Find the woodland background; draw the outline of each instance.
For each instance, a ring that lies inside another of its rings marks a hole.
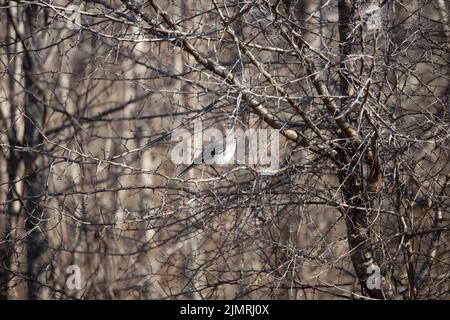
[[[0,1],[0,299],[449,299],[450,282],[449,219],[450,202],[449,123],[450,115],[450,49],[449,2],[444,0],[384,1],[344,0],[333,1],[249,0],[40,1]],[[192,130],[194,121],[201,119],[205,128],[272,128],[279,131],[280,169],[272,175],[262,175],[257,167],[243,164],[211,170],[208,166],[198,166],[181,178],[175,177],[183,168],[170,161],[171,134],[177,127]],[[72,265],[80,266],[83,286],[78,290],[68,288],[66,268]],[[368,286],[368,267],[381,269],[381,289]]]

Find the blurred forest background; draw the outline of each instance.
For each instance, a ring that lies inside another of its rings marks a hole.
[[[450,47],[449,2],[445,0],[378,1],[374,0],[222,0],[62,1],[40,0],[36,1],[0,1],[0,299],[449,299],[450,290],[450,164],[449,159],[450,79]],[[170,156],[175,144],[171,134],[180,127],[193,132],[194,122],[201,120],[204,128],[276,129],[279,136],[279,168],[270,175],[260,173],[259,166],[243,163],[215,168],[200,164],[180,178],[176,176],[186,166],[173,163]],[[68,266],[79,266],[81,288],[68,286]]]

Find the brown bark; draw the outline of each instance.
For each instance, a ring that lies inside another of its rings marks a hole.
[[[43,138],[40,132],[44,126],[45,114],[44,100],[45,92],[40,87],[37,77],[38,69],[37,60],[33,58],[32,54],[29,50],[33,42],[29,41],[25,50],[23,62],[23,67],[25,87],[26,92],[24,109],[25,113],[24,147],[29,148],[29,151],[22,153],[22,156],[26,172],[23,191],[24,205],[22,209],[22,216],[25,217],[25,230],[29,234],[26,239],[27,255],[28,299],[37,299],[39,290],[38,282],[38,278],[44,266],[42,258],[46,248],[44,208],[42,195],[45,193],[46,186],[44,166],[44,161],[41,155],[34,151],[40,149]],[[35,37],[36,30],[33,26],[36,20],[38,7],[34,6],[29,6],[26,10],[25,32],[33,38],[35,43],[39,43]]]

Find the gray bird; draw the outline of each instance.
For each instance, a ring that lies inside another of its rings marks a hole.
[[[191,164],[180,172],[177,177],[179,178],[183,176],[187,172],[191,169],[198,164],[204,163],[209,164],[217,174],[217,172],[212,163],[219,164],[225,164],[230,163],[234,155],[236,146],[236,140],[233,138],[232,142],[224,146],[222,141],[214,141],[204,148],[201,154],[195,158]]]

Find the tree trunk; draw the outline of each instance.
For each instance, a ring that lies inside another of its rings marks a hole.
[[[27,257],[28,295],[28,299],[37,299],[39,291],[38,277],[44,266],[42,258],[46,250],[47,241],[44,235],[46,230],[45,225],[45,213],[43,201],[43,195],[46,189],[44,159],[36,150],[40,150],[43,139],[42,135],[39,131],[44,127],[45,111],[45,95],[37,79],[38,69],[38,63],[37,58],[30,50],[32,46],[40,42],[36,38],[36,30],[33,26],[36,20],[38,8],[37,6],[30,6],[26,9],[25,16],[25,32],[27,36],[31,36],[31,41],[27,42],[27,46],[23,60],[23,67],[25,87],[25,101],[24,108],[25,114],[24,147],[30,149],[22,154],[26,173],[24,183],[24,192],[23,197],[24,201],[23,212],[22,216],[25,217],[25,230],[28,236],[26,237]]]

